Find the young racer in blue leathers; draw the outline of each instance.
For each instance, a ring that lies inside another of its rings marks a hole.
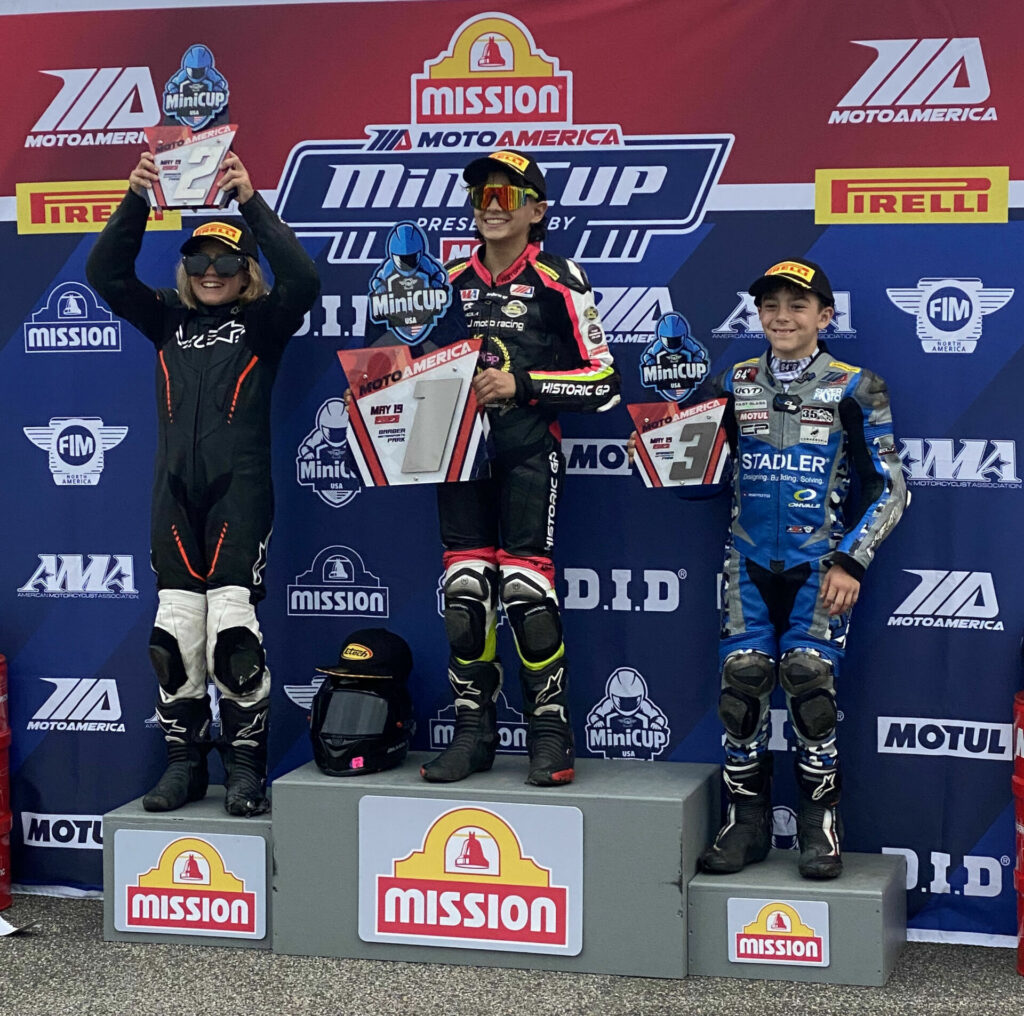
[[[841,874],[840,767],[836,744],[835,680],[843,657],[850,613],[877,547],[898,521],[909,499],[896,449],[885,381],[867,369],[836,360],[817,338],[835,313],[831,284],[819,266],[803,258],[776,263],[750,286],[770,348],[758,358],[742,362],[704,383],[695,401],[726,396],[725,424],[733,454],[733,511],[724,567],[719,713],[725,729],[726,822],[700,858],[703,871],[728,874],[766,857],[771,845],[771,756],[768,751],[771,694],[777,679],[783,687],[797,745],[799,871],[806,878],[831,879]],[[860,497],[851,504],[851,472],[857,475]]]

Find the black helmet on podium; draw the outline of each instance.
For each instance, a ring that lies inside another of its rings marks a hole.
[[[361,629],[351,635],[340,650],[338,664],[315,668],[328,676],[314,695],[310,720],[312,747],[317,766],[329,776],[346,776],[380,772],[402,764],[416,728],[407,682],[412,666],[411,651],[404,639],[384,629]]]

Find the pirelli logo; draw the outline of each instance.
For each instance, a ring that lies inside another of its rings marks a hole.
[[[18,234],[73,233],[99,232],[122,199],[127,189],[126,180],[105,180],[16,184],[16,201]],[[176,211],[154,211],[150,214],[148,229],[177,230],[181,229],[181,214]]]
[[[866,223],[1006,223],[1008,219],[1008,166],[990,167],[944,167],[873,169],[824,169],[815,171],[815,222],[823,224]]]

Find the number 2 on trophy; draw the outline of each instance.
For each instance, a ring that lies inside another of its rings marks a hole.
[[[412,395],[419,403],[414,414],[401,472],[405,474],[437,472],[442,466],[449,432],[455,417],[463,382],[461,378],[421,379],[416,382]]]
[[[683,425],[680,431],[677,449],[669,473],[669,479],[673,481],[695,481],[703,476],[708,464],[718,430],[718,424],[714,422],[691,422]]]
[[[219,168],[222,146],[216,143],[194,145],[189,152],[187,162],[189,168],[183,168],[180,179],[173,195],[173,200],[178,201],[203,200],[209,191],[209,179]]]

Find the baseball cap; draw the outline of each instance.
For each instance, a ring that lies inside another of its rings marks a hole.
[[[356,631],[350,635],[339,652],[337,665],[327,665],[315,668],[318,672],[337,677],[376,678],[390,678],[400,681],[406,681],[412,669],[412,656],[410,648],[403,638],[383,628],[369,628]]]
[[[544,175],[536,161],[524,153],[509,149],[504,149],[476,159],[469,163],[462,173],[464,181],[471,186],[483,184],[491,172],[502,171],[510,174],[513,183],[517,182],[516,177],[522,178],[526,185],[537,192],[540,200],[546,200],[546,184]]]
[[[184,256],[198,251],[203,241],[215,240],[223,244],[231,250],[258,259],[258,248],[254,235],[242,218],[231,218],[206,221],[195,229],[190,237],[182,244],[180,251]]]
[[[824,271],[819,265],[802,258],[794,258],[777,263],[766,270],[763,275],[751,284],[748,291],[756,299],[781,281],[791,283],[816,293],[829,306],[834,306],[835,302],[830,283]]]

